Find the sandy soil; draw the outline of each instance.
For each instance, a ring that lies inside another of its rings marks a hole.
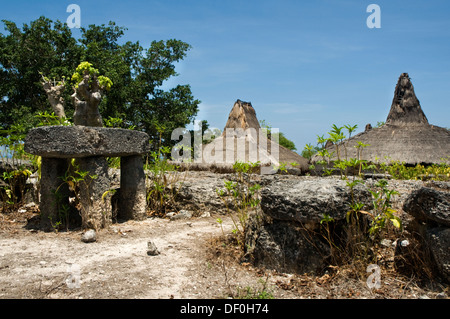
[[[283,274],[268,270],[254,268],[251,264],[239,262],[239,250],[224,240],[220,226],[216,220],[218,216],[171,221],[167,219],[151,217],[141,222],[132,221],[112,225],[98,233],[98,240],[93,243],[81,243],[81,230],[55,233],[46,233],[24,227],[37,215],[31,208],[27,212],[0,215],[0,298],[84,298],[159,298],[164,299],[177,298],[201,299],[208,298],[238,298],[262,296],[280,298],[440,298],[448,296],[448,287],[437,284],[426,287],[418,285],[414,278],[407,278],[383,269],[381,274],[382,284],[380,289],[369,289],[366,283],[367,275],[353,274],[347,269],[337,269],[321,276]],[[147,242],[152,240],[161,253],[153,257],[147,254]],[[225,234],[231,232],[233,222],[221,214]]]

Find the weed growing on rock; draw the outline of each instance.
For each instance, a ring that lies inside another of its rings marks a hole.
[[[224,203],[228,213],[232,219],[234,226],[233,232],[238,240],[238,244],[242,244],[242,239],[245,233],[245,229],[249,214],[250,211],[257,210],[260,202],[259,195],[260,185],[251,180],[251,176],[258,168],[260,163],[246,163],[237,161],[233,166],[234,173],[233,180],[224,181],[224,188],[215,190]]]
[[[333,261],[337,263],[351,263],[358,264],[358,260],[363,264],[374,262],[375,248],[391,226],[398,230],[402,230],[402,222],[391,205],[392,199],[398,192],[388,188],[388,183],[385,179],[377,182],[374,189],[369,190],[372,196],[372,206],[369,210],[364,203],[358,201],[354,195],[354,189],[360,184],[365,185],[363,173],[366,170],[375,170],[376,166],[362,159],[363,149],[369,145],[359,142],[355,145],[357,158],[347,158],[347,143],[343,140],[347,137],[343,132],[346,128],[349,138],[357,126],[346,125],[342,127],[334,125],[328,134],[329,138],[318,137],[318,141],[323,147],[318,154],[324,159],[318,163],[324,165],[323,175],[329,175],[334,172],[338,172],[349,188],[351,197],[350,208],[346,216],[346,223],[343,234],[333,234],[330,227],[335,221],[325,213],[321,223],[324,233],[324,237],[330,245]],[[331,141],[336,149],[331,154],[324,146]]]

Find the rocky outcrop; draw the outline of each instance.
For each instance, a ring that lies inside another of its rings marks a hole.
[[[226,207],[215,190],[224,188],[224,181],[230,174],[217,174],[209,172],[181,172],[179,173],[175,173],[180,175],[179,180],[182,186],[176,186],[178,189],[176,201],[180,208],[196,211],[198,215],[206,211],[217,213],[226,213]]]
[[[281,272],[296,273],[320,273],[326,266],[331,253],[329,245],[318,234],[299,223],[272,219],[262,212],[262,216],[258,214],[251,215],[247,224],[245,236],[245,243],[247,258],[257,266],[276,270]]]
[[[352,202],[352,194],[345,181],[335,178],[293,178],[280,180],[275,177],[272,182],[261,190],[261,213],[250,218],[246,229],[245,242],[249,258],[257,265],[285,272],[306,273],[304,272],[320,273],[328,264],[331,253],[330,245],[319,232],[320,223],[326,213],[338,223],[344,220]],[[371,201],[371,193],[362,185],[358,185],[353,191],[354,200],[370,205]]]
[[[345,181],[337,178],[307,179],[295,179],[276,181],[262,190],[261,207],[266,214],[274,219],[279,220],[298,222],[305,224],[309,223],[318,224],[326,213],[336,221],[345,219],[347,213],[350,208],[352,197],[350,190]],[[354,188],[353,197],[355,202],[362,202],[366,204],[370,204],[371,194],[363,185],[359,184]]]

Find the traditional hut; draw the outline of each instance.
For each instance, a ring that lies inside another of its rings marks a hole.
[[[427,119],[415,94],[414,89],[409,76],[407,73],[402,73],[396,86],[390,111],[385,124],[378,128],[372,128],[368,124],[365,131],[354,136],[347,140],[343,141],[340,146],[344,147],[348,158],[359,158],[364,159],[374,163],[379,162],[385,162],[398,161],[408,165],[425,164],[438,164],[444,162],[450,165],[450,130],[429,124]],[[358,154],[357,141],[369,145],[361,150],[361,154]],[[313,162],[320,160],[319,156],[313,156]],[[330,152],[335,150],[335,145],[329,147]]]
[[[256,113],[251,103],[237,100],[233,106],[222,134],[210,143],[202,146],[202,166],[227,167],[232,166],[236,161],[247,162],[260,162],[261,166],[268,167],[278,167],[282,164],[286,164],[287,167],[293,169],[303,172],[307,171],[309,166],[307,159],[292,151],[267,138],[266,130],[262,129],[257,118]]]

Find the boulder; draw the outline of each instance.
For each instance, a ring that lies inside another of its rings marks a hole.
[[[226,213],[226,208],[224,203],[215,190],[224,188],[224,180],[227,179],[228,175],[220,175],[208,172],[180,172],[180,184],[176,184],[177,192],[176,201],[180,208],[190,210],[195,212],[202,211],[210,211],[218,213]]]
[[[110,157],[123,157],[143,154],[149,151],[149,137],[146,133],[142,132],[125,129],[78,126],[45,126],[31,129],[26,138],[24,147],[26,152],[43,157],[56,158],[75,158],[99,156]]]
[[[264,213],[277,220],[293,221],[308,224],[312,223],[319,224],[326,213],[336,221],[344,220],[352,202],[352,195],[346,181],[336,178],[306,179],[301,178],[299,179],[281,180],[275,181],[269,186],[262,189],[261,194],[261,207]],[[353,191],[353,195],[355,202],[360,202],[371,205],[371,194],[365,186],[358,184]]]
[[[352,201],[352,195],[350,189],[343,180],[335,178],[275,178],[261,190],[261,205],[262,211],[252,215],[248,221],[245,234],[245,244],[248,258],[257,265],[283,272],[306,273],[321,273],[330,262],[331,252],[330,245],[320,233],[320,222],[326,213],[337,222],[344,222]],[[354,199],[370,206],[371,200],[371,193],[362,185],[358,185],[353,192]]]
[[[428,187],[424,187],[412,192],[404,203],[403,209],[414,217],[415,217],[417,221],[422,222],[432,221],[436,223],[450,227],[450,192]],[[445,183],[449,185],[450,183]]]

